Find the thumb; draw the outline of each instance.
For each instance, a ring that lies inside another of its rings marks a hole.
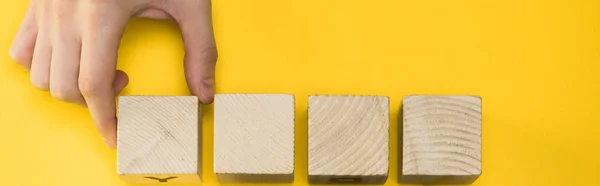
[[[191,93],[199,98],[201,103],[205,104],[209,104],[214,100],[215,84],[215,67],[218,55],[215,44],[211,16],[211,2],[206,0],[200,1],[185,1],[178,9],[183,10],[173,15],[180,27],[184,43],[185,51],[184,65],[187,84]]]

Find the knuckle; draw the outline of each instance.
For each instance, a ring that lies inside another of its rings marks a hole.
[[[208,65],[210,66],[215,65],[216,61],[217,61],[218,55],[216,48],[217,47],[211,46],[207,46],[201,48],[197,50],[193,50],[193,52],[189,51],[186,52],[188,52],[185,56],[185,61],[188,61],[192,63],[198,63],[204,66],[204,65]]]
[[[50,87],[50,92],[53,97],[59,100],[67,102],[75,102],[80,96],[80,94],[76,88],[61,87],[53,88],[55,87]]]
[[[84,3],[85,11],[81,12],[84,17],[83,19],[87,22],[92,21],[97,21],[107,16],[108,15],[104,15],[101,13],[107,13],[100,10],[105,10],[110,5],[116,1],[112,0],[83,0],[82,3],[83,5]]]
[[[109,2],[113,0],[87,0],[88,3],[93,4],[104,4]]]
[[[58,5],[54,5],[53,8],[52,19],[53,17],[56,22],[64,22],[69,16],[69,12],[67,12],[63,10],[61,10],[62,8]]]
[[[27,69],[31,68],[30,67],[30,63],[33,55],[32,52],[27,51],[20,48],[14,48],[9,51],[9,56],[18,64],[22,66]]]
[[[218,54],[217,50],[215,46],[209,46],[200,51],[199,55],[200,61],[202,61],[205,63],[212,64],[216,63],[216,62],[218,58]]]
[[[41,78],[31,77],[31,79],[30,80],[32,85],[36,88],[42,90],[48,90],[49,88],[49,82],[48,78]]]
[[[86,31],[90,31],[99,32],[102,30],[96,30],[99,28],[106,28],[108,25],[109,17],[111,17],[114,15],[107,15],[107,5],[103,3],[106,0],[89,0],[87,1],[92,1],[88,3],[88,8],[81,14],[82,18],[80,18],[83,23],[83,28],[80,28]]]
[[[68,4],[60,0],[49,0],[46,6],[47,10],[49,10],[51,14],[50,15],[58,13],[62,13],[62,12],[64,8],[63,6],[66,4]]]
[[[60,5],[60,0],[49,0],[48,3],[48,7],[52,10],[59,10],[58,6]]]
[[[103,87],[100,85],[102,85],[101,82],[95,79],[91,78],[81,78],[80,76],[78,83],[79,89],[81,94],[85,97],[89,97],[97,95],[100,93],[101,93]]]
[[[76,6],[77,2],[73,0],[52,0],[49,4],[50,10],[51,10],[50,14],[50,18],[59,23],[66,23],[64,24],[59,24],[51,26],[52,27],[56,28],[67,27],[71,27],[74,25],[70,24],[67,23],[69,23],[76,19],[76,17],[72,17],[74,13],[77,13]]]

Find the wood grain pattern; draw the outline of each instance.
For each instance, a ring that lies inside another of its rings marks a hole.
[[[416,95],[404,97],[403,105],[402,164],[402,178],[405,182],[427,184],[433,183],[438,184],[449,183],[453,184],[473,182],[481,173],[481,98],[476,96],[455,96]]]
[[[220,182],[293,182],[294,162],[294,131],[295,111],[294,96],[285,94],[219,94],[215,96],[214,108],[214,170]]]
[[[135,184],[148,183],[161,183],[188,184],[201,182],[201,149],[200,145],[201,135],[201,120],[197,97],[193,96],[120,96],[119,101],[118,115],[117,172],[124,181]]]
[[[308,170],[310,183],[384,183],[387,179],[389,164],[389,98],[385,96],[324,95],[309,96],[308,121]]]

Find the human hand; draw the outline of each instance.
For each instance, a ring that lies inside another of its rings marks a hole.
[[[88,107],[94,123],[108,146],[114,149],[116,145],[116,127],[117,123],[115,97],[128,83],[128,77],[124,72],[116,70],[117,52],[122,35],[131,17],[139,17],[175,21],[179,26],[183,37],[185,52],[184,65],[187,84],[192,94],[199,97],[201,103],[207,104],[213,102],[214,92],[214,70],[217,57],[217,52],[214,40],[211,16],[211,0],[32,0],[12,45],[9,53],[17,63],[30,72],[30,81],[36,87],[50,92],[52,96],[60,100]]]

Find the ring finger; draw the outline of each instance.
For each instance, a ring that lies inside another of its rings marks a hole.
[[[77,35],[78,34],[70,33],[73,29],[61,25],[62,28],[56,28],[53,33],[56,33],[54,37],[51,63],[50,68],[50,81],[49,88],[53,97],[62,101],[75,103],[85,107],[85,103],[78,87],[78,82],[79,66],[81,50],[81,41]],[[71,24],[63,24],[66,25],[73,25]]]

